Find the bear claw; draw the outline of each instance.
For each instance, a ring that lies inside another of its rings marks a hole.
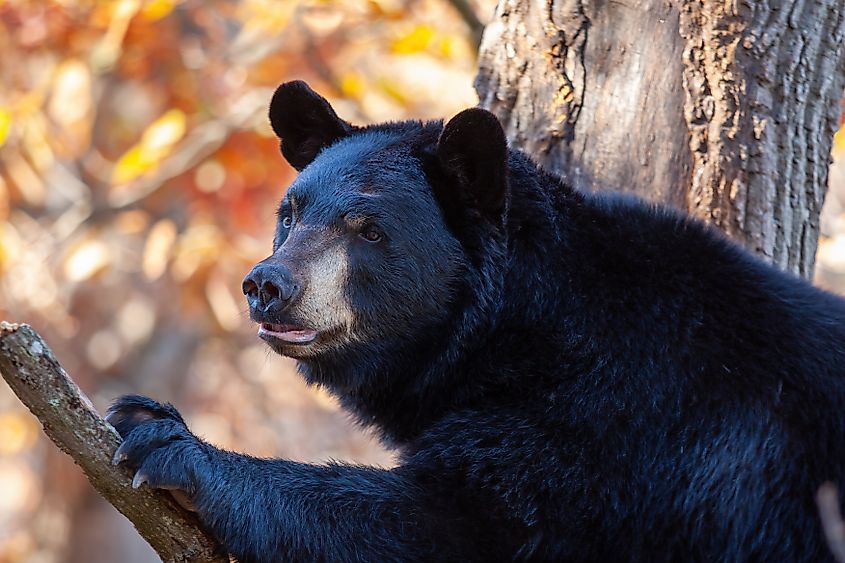
[[[148,482],[148,476],[140,471],[137,471],[133,479],[132,484],[133,489],[137,489],[143,484]]]
[[[111,461],[112,465],[116,466],[128,459],[128,455],[122,450],[122,444],[115,452],[113,456]]]

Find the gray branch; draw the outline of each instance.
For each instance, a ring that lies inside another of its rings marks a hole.
[[[132,522],[138,531],[165,562],[228,563],[229,559],[222,547],[200,528],[194,516],[180,507],[168,494],[145,487],[133,489],[130,476],[125,469],[111,465],[111,458],[121,440],[118,434],[96,411],[90,401],[68,376],[42,338],[30,326],[1,322],[0,327],[0,373],[17,396],[40,421],[48,437],[80,466],[94,488]]]

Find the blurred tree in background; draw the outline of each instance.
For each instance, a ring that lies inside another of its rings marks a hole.
[[[60,359],[102,411],[113,396],[130,391],[175,401],[195,431],[219,445],[255,454],[314,461],[331,458],[388,465],[392,458],[367,434],[356,430],[330,397],[319,390],[306,390],[290,362],[272,355],[254,335],[239,288],[243,275],[270,251],[276,204],[295,173],[281,159],[265,113],[276,84],[300,77],[328,97],[341,116],[357,124],[390,119],[447,117],[478,102],[472,87],[480,28],[493,14],[494,0],[235,0],[0,1],[0,318],[31,323],[48,339]],[[547,31],[516,25],[508,28],[499,10],[496,33],[487,35],[480,86],[487,106],[499,112],[513,139],[556,167],[591,162],[590,175],[609,174],[615,187],[654,189],[662,171],[656,158],[640,164],[641,150],[675,138],[656,138],[663,130],[641,103],[682,94],[664,84],[642,89],[632,78],[661,75],[659,63],[645,72],[625,49],[590,60],[578,54],[590,25],[565,1],[557,25],[573,33],[549,35],[548,53],[529,40]],[[4,386],[0,386],[0,562],[145,562],[157,559],[124,519],[94,493],[71,462],[42,438],[37,424]],[[845,288],[845,132],[834,140],[830,190],[822,218],[816,280],[833,289]],[[579,117],[584,86],[577,73],[587,60],[602,77],[602,64],[617,64],[618,80],[606,82],[589,102],[607,105],[604,120],[625,129],[623,136],[591,144],[596,123]],[[633,164],[628,177],[606,167],[605,155]],[[569,147],[577,124],[583,147]],[[624,32],[641,38],[642,28],[631,24]],[[571,93],[556,81],[571,78]],[[662,149],[661,158],[675,158],[675,152]],[[577,173],[572,179],[593,188]],[[589,151],[603,147],[599,159]]]
[[[271,355],[254,334],[239,287],[244,274],[270,251],[275,208],[294,172],[282,160],[265,115],[272,91],[282,81],[300,77],[328,97],[343,116],[357,124],[388,119],[444,117],[477,103],[472,87],[479,27],[470,14],[492,14],[492,0],[454,4],[445,0],[241,1],[120,0],[114,1],[0,1],[0,318],[28,322],[47,337],[61,360],[102,411],[112,397],[131,390],[174,401],[188,414],[193,429],[220,445],[253,453],[313,461],[335,458],[387,465],[392,460],[369,435],[356,430],[327,394],[305,388],[289,362]],[[37,424],[5,387],[0,385],[0,561],[154,562],[155,556],[123,518],[91,491],[77,467],[43,439]]]

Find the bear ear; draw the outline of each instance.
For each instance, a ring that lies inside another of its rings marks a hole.
[[[439,138],[437,148],[437,157],[444,172],[451,178],[460,191],[459,195],[463,201],[475,206],[486,217],[497,223],[501,222],[504,210],[507,190],[507,164],[508,156],[507,139],[499,121],[493,113],[480,108],[472,108],[460,112],[446,124]]]
[[[272,98],[269,110],[269,116],[272,128],[281,141],[280,145],[282,154],[293,167],[300,171],[312,161],[321,150],[339,139],[348,135],[354,129],[351,125],[339,118],[327,100],[315,92],[303,81],[298,80],[284,83],[277,88]]]

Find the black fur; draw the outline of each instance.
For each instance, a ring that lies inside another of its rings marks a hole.
[[[319,149],[292,187],[281,214],[298,198],[297,221],[322,226],[347,242],[349,267],[346,296],[357,318],[340,339],[306,354],[272,341],[277,351],[297,356],[305,379],[329,388],[359,420],[376,428],[401,455],[399,466],[391,470],[336,464],[318,466],[253,458],[216,449],[193,436],[173,409],[136,396],[117,400],[109,416],[126,440],[114,459],[139,470],[150,485],[187,490],[202,521],[241,562],[300,561],[830,561],[814,505],[814,493],[825,480],[841,482],[845,470],[845,302],[760,261],[709,228],[680,214],[627,197],[578,193],[516,151],[501,152],[489,115],[474,109],[455,136],[441,135],[442,124],[409,122],[354,129]],[[363,209],[378,216],[385,238],[370,247],[346,232],[340,218]],[[271,262],[307,260],[293,228],[278,227]],[[287,322],[254,309],[258,322]]]
[[[339,118],[326,100],[314,92],[304,81],[292,81],[280,85],[275,92],[271,102],[269,117],[272,128],[281,141],[280,148],[281,152],[293,167],[300,171],[315,158],[322,149],[349,134],[354,128]]]
[[[453,190],[457,193],[453,197],[466,206],[474,207],[496,224],[500,223],[505,206],[507,191],[507,140],[497,118],[489,112],[478,108],[471,108],[458,114],[445,125],[437,144],[437,154],[442,170],[453,181],[432,183],[435,194],[441,200],[452,196],[444,192]]]

